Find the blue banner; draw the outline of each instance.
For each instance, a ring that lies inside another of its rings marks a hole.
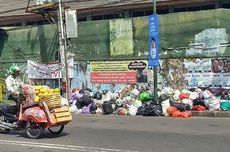
[[[149,50],[148,59],[148,66],[151,67],[158,66],[159,64],[159,55],[158,51],[159,47],[158,38],[158,16],[157,14],[153,14],[155,15],[148,16],[148,46]]]

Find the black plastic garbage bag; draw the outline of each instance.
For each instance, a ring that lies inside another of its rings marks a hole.
[[[83,95],[78,101],[77,99],[76,105],[78,109],[82,109],[82,107],[87,106],[92,103],[93,103],[93,99],[88,96]]]
[[[97,106],[95,103],[92,103],[90,106],[90,113],[95,114],[96,114],[96,111],[98,107]]]
[[[102,98],[102,92],[101,94],[98,90],[94,95],[94,98],[98,100],[101,100]]]
[[[102,104],[103,114],[108,115],[108,114],[112,114],[113,112],[114,111],[112,106],[113,102],[109,101],[106,101]]]
[[[144,104],[144,113],[141,115],[146,116],[162,116],[162,108],[160,104],[156,104],[153,102],[148,103]]]
[[[159,101],[160,103],[170,98],[168,95],[162,94],[159,96]]]
[[[230,97],[228,93],[227,92],[223,94],[222,93],[221,98],[223,100],[230,100]]]
[[[144,110],[145,110],[144,106],[140,106],[137,111],[136,115],[143,115],[144,114]]]
[[[176,107],[179,111],[189,111],[190,109],[190,105],[189,104],[174,102],[175,101],[170,101],[170,106]]]
[[[202,106],[206,108],[204,109],[208,109],[208,106],[205,102],[205,101],[199,98],[195,99],[193,101],[193,106],[197,105],[201,105]]]

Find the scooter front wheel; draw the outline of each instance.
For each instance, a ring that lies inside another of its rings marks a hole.
[[[25,129],[25,134],[28,138],[35,139],[39,138],[42,133],[44,129],[44,127],[39,123],[34,122],[33,120],[30,120],[26,122]]]
[[[48,128],[49,132],[51,132],[53,134],[58,134],[62,133],[63,129],[64,129],[64,125],[58,125],[60,126],[55,126]]]

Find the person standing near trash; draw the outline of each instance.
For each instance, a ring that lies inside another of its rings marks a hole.
[[[20,68],[18,66],[14,65],[13,64],[10,68],[9,72],[10,74],[6,79],[5,81],[7,90],[7,98],[8,100],[12,100],[16,102],[17,109],[17,113],[19,110],[19,98],[20,88],[22,84],[22,82],[20,78],[18,77],[20,73]]]

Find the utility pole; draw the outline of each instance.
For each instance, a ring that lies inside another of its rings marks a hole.
[[[157,90],[158,92],[157,88],[158,90],[158,86],[157,82],[158,84],[157,79],[158,79],[157,74],[157,66],[154,66],[153,73],[154,88],[154,101],[157,101],[158,103],[158,95]],[[153,14],[156,14],[156,4],[157,0],[153,0]]]
[[[62,88],[65,86],[63,86],[65,83],[66,90],[66,94],[64,94],[64,96],[67,100],[69,97],[69,82],[68,65],[68,61],[66,46],[66,36],[65,27],[63,23],[63,13],[62,0],[59,0],[58,3],[58,9],[57,13],[58,19],[58,23],[59,39],[59,47],[61,62],[60,64],[63,65],[64,68],[61,68],[62,74]]]

